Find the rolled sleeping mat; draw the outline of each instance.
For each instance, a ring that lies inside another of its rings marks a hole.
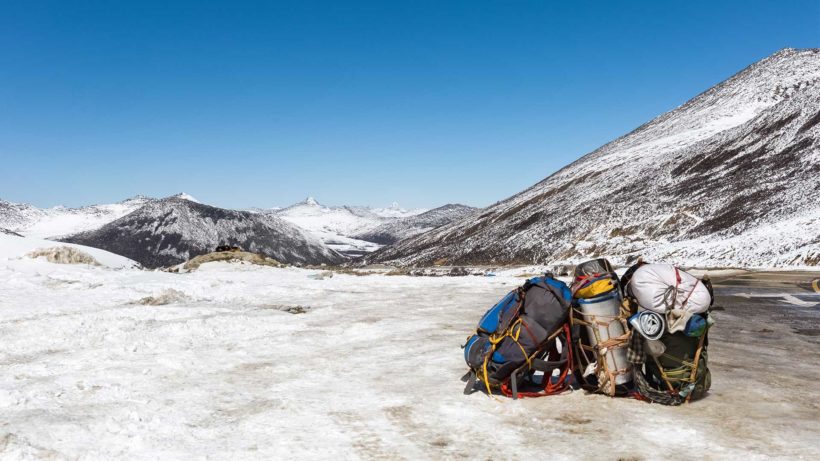
[[[589,299],[577,299],[578,309],[582,315],[582,320],[587,323],[586,328],[591,346],[596,346],[599,338],[603,341],[626,334],[623,323],[619,320],[621,300],[619,293],[615,291],[598,297]],[[627,347],[625,346],[609,349],[603,354],[607,367],[610,372],[630,369],[630,365],[627,360]],[[615,385],[622,385],[632,380],[632,372],[616,375]],[[596,321],[604,321],[611,320],[607,325],[596,324]]]
[[[607,259],[603,258],[597,258],[599,259],[589,260],[577,265],[574,270],[574,276],[576,279],[589,276],[608,274],[615,272],[613,267]]]

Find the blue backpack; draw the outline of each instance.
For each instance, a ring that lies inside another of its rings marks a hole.
[[[470,370],[463,379],[467,381],[466,394],[472,393],[480,381],[488,394],[499,388],[503,394],[514,397],[552,394],[565,390],[571,355],[569,344],[568,314],[572,296],[568,285],[548,275],[530,279],[522,286],[510,292],[484,314],[477,325],[476,333],[469,337],[464,347],[464,358]],[[518,388],[537,387],[537,392],[518,392]],[[551,379],[554,369],[560,369],[558,379]],[[537,371],[541,373],[536,380]]]

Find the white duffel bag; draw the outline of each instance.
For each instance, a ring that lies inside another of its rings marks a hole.
[[[683,314],[688,318],[692,314],[706,312],[711,303],[711,295],[706,286],[696,277],[669,264],[645,264],[637,269],[628,283],[628,291],[637,301],[641,308],[661,314],[665,314],[673,312]]]

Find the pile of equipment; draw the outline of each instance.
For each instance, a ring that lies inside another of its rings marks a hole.
[[[611,396],[626,396],[668,405],[677,405],[703,396],[712,384],[708,365],[708,330],[714,323],[709,313],[714,297],[709,278],[700,279],[672,265],[639,262],[631,267],[619,278],[608,260],[601,258],[576,265],[571,288],[550,274],[528,280],[523,286],[512,291],[485,313],[464,346],[464,358],[470,370],[464,377],[466,394],[481,390],[489,394],[499,393],[513,398],[555,395],[573,387]]]

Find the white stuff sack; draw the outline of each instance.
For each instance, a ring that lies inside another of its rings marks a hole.
[[[672,309],[681,310],[688,314],[704,313],[711,303],[711,296],[705,285],[696,277],[669,264],[646,264],[637,269],[629,282],[629,291],[636,299],[641,308],[661,314],[665,314]]]

